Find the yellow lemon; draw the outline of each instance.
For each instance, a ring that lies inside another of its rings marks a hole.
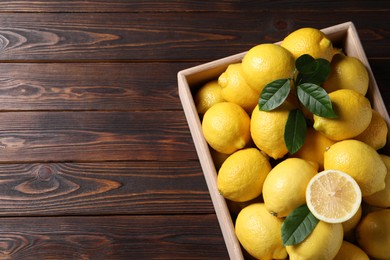
[[[369,196],[364,197],[363,200],[370,205],[379,207],[386,208],[390,207],[390,157],[386,155],[380,155],[387,168],[387,173],[385,179],[385,188]]]
[[[333,57],[331,63],[331,70],[330,74],[328,78],[323,84],[324,89],[329,93],[339,89],[351,89],[356,91],[364,96],[367,92],[369,83],[369,77],[368,72],[364,64],[357,58],[351,56],[347,56],[342,54],[338,54]]]
[[[359,222],[361,218],[362,214],[362,206],[360,205],[356,213],[348,220],[344,222],[342,222],[343,229],[344,233],[344,235],[350,235],[351,231],[352,232]]]
[[[355,245],[349,242],[345,241],[344,240],[341,246],[341,247],[336,256],[333,260],[355,260],[353,259],[360,260],[369,260],[369,258],[368,256],[362,249]]]
[[[301,28],[291,33],[282,41],[281,45],[292,53],[295,59],[299,57],[304,54],[308,54],[315,58],[322,58],[331,61],[334,52],[332,43],[326,36],[326,35],[319,30],[314,28]]]
[[[230,154],[237,150],[245,147],[250,140],[250,118],[243,108],[234,103],[228,102],[222,102],[214,105],[206,111],[203,118],[202,125],[202,130],[207,143],[214,149],[219,152],[226,154]]]
[[[254,108],[258,103],[260,93],[249,86],[246,82],[243,76],[242,64],[240,63],[229,65],[225,72],[220,75],[218,79],[218,82],[222,89],[222,97],[227,101],[235,103],[239,105],[245,109],[247,113],[251,113]]]
[[[334,258],[337,254],[342,244],[343,240],[343,231],[341,223],[333,224],[319,221],[317,225],[310,235],[304,240],[300,243],[290,246],[286,246],[286,249],[289,255],[290,260],[312,259],[319,260],[329,260]]]
[[[341,223],[350,219],[356,214],[360,206],[362,198],[361,191],[356,181],[348,174],[337,170],[326,170],[319,173],[311,179],[307,186],[306,193],[306,202],[309,209],[316,218],[328,223]]]
[[[221,195],[230,200],[240,202],[247,201],[255,198],[261,194],[264,181],[271,168],[271,166],[267,158],[256,148],[249,148],[237,151],[227,158],[222,165],[218,173],[217,182],[218,189]]]
[[[288,158],[276,165],[269,173],[264,183],[263,190],[263,197],[266,208],[273,215],[280,217],[285,217],[296,208],[300,206],[306,202],[305,196],[306,186],[313,177],[317,174],[317,170],[313,165],[302,159],[296,158]]]
[[[363,250],[371,257],[381,259],[390,259],[390,209],[383,209],[383,210],[372,212],[365,216],[359,224],[356,230],[356,235],[358,243]]]
[[[238,239],[242,246],[249,254],[257,259],[263,259],[267,260],[276,259],[284,259],[288,256],[286,250],[282,243],[281,228],[283,220],[273,216],[267,211],[264,204],[260,203],[256,203],[248,206],[241,210],[237,217],[235,224],[235,232]]]
[[[354,140],[346,140],[335,143],[324,153],[324,170],[338,170],[346,173],[353,177],[358,184],[361,190],[363,196],[369,196],[385,188],[385,179],[387,172],[386,166],[379,154],[370,146],[360,141]]]
[[[314,128],[322,133],[330,139],[338,141],[355,137],[363,132],[370,124],[372,116],[371,104],[367,98],[353,90],[344,89],[338,90],[329,94],[334,110],[338,118],[326,118],[315,115],[313,116],[314,120]]]
[[[320,169],[323,169],[324,153],[329,147],[336,142],[328,138],[320,132],[312,128],[308,128],[306,132],[305,142],[298,152],[295,153],[291,156],[304,159],[308,161],[312,161],[318,164]]]
[[[245,55],[242,61],[242,67],[244,74],[244,78],[249,85],[260,94],[265,85],[275,80],[285,78],[291,78],[293,75],[295,67],[294,59],[290,52],[278,45],[274,44],[260,44],[250,49]]]
[[[217,103],[225,101],[222,96],[222,89],[219,85],[217,80],[213,80],[203,85],[195,95],[194,100],[197,111],[200,115],[202,115],[212,106]]]
[[[258,148],[264,152],[269,156],[275,159],[281,158],[288,153],[288,151],[284,141],[284,132],[289,113],[293,108],[289,103],[285,102],[279,107],[271,111],[260,111],[257,105],[252,113],[251,117],[250,130],[252,138],[255,144]]]
[[[388,129],[387,124],[383,117],[377,112],[374,110],[372,110],[372,118],[368,127],[362,133],[355,137],[354,138],[354,139],[359,140],[368,144],[371,146],[376,150],[378,150],[384,147],[387,141],[387,139]]]

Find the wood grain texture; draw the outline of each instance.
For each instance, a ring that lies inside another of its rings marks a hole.
[[[0,194],[0,215],[4,216],[35,215],[73,215],[158,214],[166,214],[213,213],[214,211],[199,163],[197,161],[191,162],[138,162],[109,162],[87,163],[44,163],[22,164],[0,164],[0,181],[1,185]]]
[[[213,214],[203,215],[172,215],[106,216],[96,217],[92,216],[82,217],[57,217],[53,218],[37,217],[28,219],[22,218],[5,218],[1,220],[0,243],[1,247],[0,254],[1,259],[25,260],[48,259],[108,259],[112,260],[121,259],[228,259],[227,253],[219,227]]]
[[[369,58],[382,57],[386,53],[390,53],[390,47],[387,40],[390,32],[383,28],[383,16],[389,15],[389,10],[358,12],[351,11],[347,19],[344,15],[336,15],[334,11],[310,13],[303,17],[302,12],[282,10],[276,12],[259,10],[258,12],[232,14],[223,12],[218,13],[218,23],[215,19],[216,14],[207,12],[201,13],[158,13],[154,14],[136,13],[130,15],[126,13],[92,13],[87,15],[75,13],[37,14],[24,13],[16,15],[10,14],[0,14],[0,61],[77,61],[120,60],[143,61],[175,61],[179,60],[208,61],[245,51],[257,44],[264,42],[274,42],[282,40],[287,34],[298,28],[309,26],[323,28],[349,20],[354,21]],[[335,18],[329,20],[330,15]]]
[[[32,110],[36,111],[40,110],[61,111],[68,110],[87,111],[91,110],[118,111],[152,111],[183,110],[177,92],[177,82],[174,80],[178,71],[201,64],[192,62],[174,63],[165,62],[153,63],[142,62],[144,63],[21,63],[0,63],[0,111]],[[390,58],[369,59],[370,64],[382,95],[386,100],[390,95],[390,89],[386,87],[389,80],[389,75],[386,71]],[[390,104],[386,104],[389,111]]]
[[[130,111],[153,110],[182,110],[177,91],[177,84],[175,80],[177,72],[183,69],[197,65],[196,63],[22,63],[0,63],[0,107],[1,111],[12,110],[112,110]]]
[[[124,112],[112,112],[96,111],[94,112],[16,112],[0,113],[0,162],[62,161],[110,161],[114,160],[177,161],[198,160],[183,111],[159,111],[130,113]]]
[[[214,2],[189,0],[183,1],[172,0],[164,1],[147,0],[139,1],[117,0],[108,1],[102,0],[92,0],[88,1],[72,0],[62,1],[48,0],[30,1],[12,0],[2,1],[0,8],[0,12],[127,12],[131,13],[138,12],[202,12],[207,11],[211,12],[215,11],[234,12],[249,12],[260,8],[263,9],[298,9],[305,12],[312,11],[335,9],[340,10],[383,10],[383,7],[388,5],[387,1],[348,0],[346,1],[328,1],[324,0],[315,2],[308,0],[293,2],[286,0],[280,1],[274,1],[270,0],[264,1],[252,1],[222,0]]]
[[[369,60],[370,66],[373,72],[374,76],[376,80],[383,99],[388,112],[390,111],[390,89],[388,86],[388,82],[390,82],[389,64],[390,60],[388,59],[378,59],[374,60]]]
[[[229,259],[226,248],[178,95],[176,73],[183,69],[244,51],[260,43],[278,41],[297,28],[309,26],[323,28],[347,21],[354,22],[388,109],[390,105],[390,90],[387,86],[390,57],[389,27],[384,23],[390,12],[388,1],[364,1],[360,0],[334,1],[286,1],[249,1],[227,0],[216,1],[174,0],[163,1],[93,0],[4,0],[0,6],[0,259],[32,260],[43,259]]]

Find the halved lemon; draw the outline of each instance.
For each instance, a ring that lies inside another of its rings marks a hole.
[[[351,176],[344,172],[337,170],[326,170],[317,174],[310,180],[306,189],[306,202],[309,209],[316,218],[328,223],[341,223],[348,220],[353,217],[358,210],[361,204],[362,196],[361,191],[356,181]]]

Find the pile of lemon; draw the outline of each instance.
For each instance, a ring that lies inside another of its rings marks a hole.
[[[388,127],[381,115],[372,109],[370,101],[366,98],[369,82],[368,70],[359,59],[348,56],[333,46],[331,41],[319,30],[312,28],[302,28],[291,33],[279,44],[260,44],[249,50],[240,63],[232,64],[215,80],[208,82],[199,89],[194,98],[197,110],[202,121],[202,129],[218,171],[218,190],[226,199],[235,220],[235,230],[237,237],[245,251],[257,259],[340,259],[390,259],[390,172],[390,157],[381,152],[387,141]],[[328,93],[338,118],[323,118],[304,111],[305,116],[310,123],[306,133],[305,143],[297,153],[289,154],[284,141],[284,131],[289,112],[299,105],[292,93],[278,109],[270,111],[261,111],[258,106],[259,96],[265,85],[277,79],[293,77],[295,68],[295,60],[303,54],[328,60],[331,66],[330,76],[322,86]],[[286,217],[304,203],[319,221],[315,228],[302,242],[292,245],[284,245],[282,241],[281,228]]]

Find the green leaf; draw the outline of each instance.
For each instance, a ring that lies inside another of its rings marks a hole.
[[[299,70],[300,73],[304,74],[308,74],[312,73],[315,69],[316,66],[315,61],[315,60],[311,55],[307,54],[304,54],[297,58],[297,59],[295,63],[295,67]]]
[[[311,233],[314,229],[319,221],[315,216],[311,213],[306,204],[305,204],[297,208],[287,216],[282,225],[282,230],[281,228],[282,236],[282,241],[285,246],[290,245],[294,245],[299,243],[306,239]]]
[[[305,54],[301,56],[296,60],[296,67],[299,72],[296,81],[298,85],[302,83],[313,83],[319,85],[326,81],[329,76],[331,68],[329,62],[325,59],[320,58],[315,60],[311,55]]]
[[[259,103],[259,109],[265,111],[269,111],[274,109],[278,107],[284,102],[288,95],[290,91],[290,79],[278,79],[267,84],[262,91],[259,100],[258,105]]]
[[[311,83],[304,83],[297,86],[297,94],[300,101],[310,112],[321,117],[336,118],[337,116],[333,110],[332,104],[330,99],[326,91],[321,87],[315,84]]]
[[[306,132],[306,120],[304,116],[302,111],[298,109],[297,109],[290,111],[288,117],[285,127],[284,136],[284,141],[288,150],[290,154],[293,154],[299,150],[303,145],[305,140]]]

